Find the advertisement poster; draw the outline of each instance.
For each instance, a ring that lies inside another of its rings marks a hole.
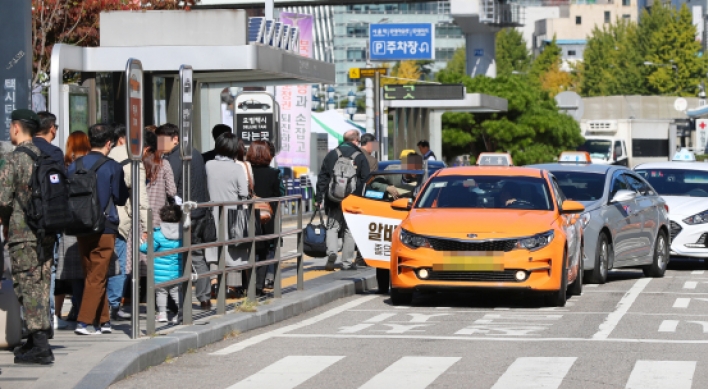
[[[129,154],[133,160],[142,158],[143,128],[142,104],[143,96],[142,89],[143,77],[142,66],[140,62],[136,60],[129,61],[128,76],[128,116]]]
[[[277,161],[280,166],[310,166],[310,132],[311,110],[311,85],[292,85],[280,86],[276,88],[276,100],[280,104],[281,138],[281,150],[277,157]],[[280,19],[283,24],[298,27],[300,32],[300,55],[310,58],[312,57],[313,21],[312,15],[307,15],[291,13],[280,13]]]
[[[180,70],[180,86],[181,100],[180,113],[181,111],[180,134],[181,156],[183,160],[191,160],[192,156],[192,137],[193,107],[192,103],[193,83],[193,71],[191,66],[183,66]]]

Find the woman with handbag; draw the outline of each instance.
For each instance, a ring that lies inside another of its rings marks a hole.
[[[214,150],[216,154],[215,159],[206,163],[207,185],[211,201],[218,202],[248,200],[248,181],[245,168],[236,162],[239,154],[243,155],[242,146],[234,133],[227,132],[217,138]],[[220,214],[218,206],[214,208],[214,218],[219,226],[227,230],[227,239],[233,239],[244,237],[245,233],[243,222],[248,207],[242,206],[226,208],[226,220],[220,220]],[[244,264],[248,262],[249,244],[229,245],[226,257],[226,266],[230,267]],[[229,273],[227,277],[227,285],[231,289],[229,294],[237,296],[243,293],[237,273]]]
[[[278,169],[270,167],[273,156],[266,141],[256,141],[251,143],[246,157],[252,168],[253,184],[253,196],[259,198],[272,198],[280,196],[280,181],[279,177],[280,173]],[[261,224],[260,235],[269,235],[275,233],[275,214],[278,208],[278,202],[262,202],[256,204],[257,215],[256,222]],[[267,241],[259,242],[256,247],[256,253],[257,261],[263,261],[273,257],[275,245],[278,244],[278,239],[274,239]],[[257,295],[262,295],[268,268],[268,266],[262,266],[257,268],[256,277],[256,291]]]

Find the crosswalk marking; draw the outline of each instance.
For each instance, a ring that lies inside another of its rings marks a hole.
[[[658,331],[661,332],[676,332],[679,322],[678,320],[663,320],[660,326]]]
[[[677,298],[674,303],[673,308],[687,308],[689,305],[691,299],[689,298]]]
[[[694,281],[686,281],[684,284],[683,288],[686,289],[696,289],[698,283]]]
[[[636,362],[635,366],[631,373],[625,389],[663,389],[667,388],[678,389],[690,389],[692,384],[696,363],[695,361],[647,361],[641,360]]]
[[[565,376],[577,358],[573,357],[522,357],[516,359],[491,389],[557,389],[561,384]]]
[[[593,335],[593,339],[607,339],[617,325],[630,308],[639,295],[645,288],[651,280],[651,278],[644,278],[638,280],[622,298],[618,303],[615,310],[608,315],[603,323],[600,324],[598,332]]]
[[[375,376],[358,389],[377,389],[381,388],[394,389],[424,389],[460,359],[459,357],[411,357],[407,356],[400,359]]]
[[[343,358],[345,356],[288,356],[268,366],[251,376],[229,387],[228,389],[261,389],[265,388],[274,389],[291,389],[296,387],[316,375]]]
[[[695,270],[690,274],[695,275],[703,275],[705,271],[703,270]]]

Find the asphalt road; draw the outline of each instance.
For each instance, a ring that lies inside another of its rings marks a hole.
[[[586,285],[582,296],[571,298],[565,308],[545,308],[538,297],[523,294],[495,293],[417,295],[411,307],[392,307],[387,296],[373,294],[359,295],[337,301],[307,314],[261,330],[241,334],[175,359],[118,383],[113,388],[230,388],[234,389],[345,388],[419,389],[428,388],[557,389],[608,388],[667,389],[708,388],[708,274],[701,263],[672,262],[664,279],[643,278],[640,271],[628,270],[611,272],[610,281],[604,285]]]

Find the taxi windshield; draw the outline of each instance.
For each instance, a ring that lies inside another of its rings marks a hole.
[[[649,168],[647,169],[639,169],[635,172],[640,175],[649,182],[659,195],[666,196],[708,197],[708,171],[681,169],[671,169],[661,168],[653,169]]]
[[[457,208],[480,209],[515,209],[548,211],[553,209],[551,197],[545,180],[541,178],[505,176],[438,176],[430,180],[415,207],[420,208]]]
[[[610,140],[604,140],[588,139],[582,146],[578,147],[578,151],[584,151],[588,152],[593,159],[609,159],[610,155],[610,151],[612,143]]]
[[[384,171],[371,174],[366,183],[362,194],[365,198],[374,200],[391,202],[398,198],[414,198],[422,182],[423,176],[422,172],[417,171],[405,172]]]
[[[605,175],[601,173],[575,172],[563,171],[553,171],[551,172],[556,178],[559,186],[566,198],[570,200],[579,201],[595,201],[603,197],[605,184]]]

